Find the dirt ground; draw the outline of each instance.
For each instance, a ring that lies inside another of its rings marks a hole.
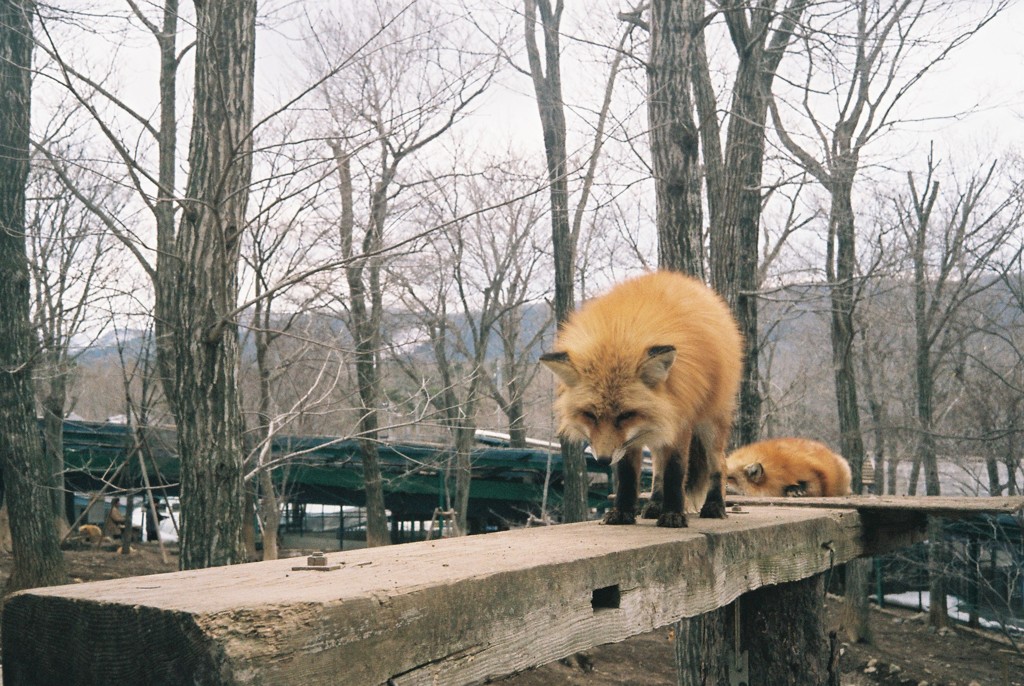
[[[888,609],[872,611],[873,643],[861,645],[843,644],[841,663],[844,685],[930,686],[1024,686],[1024,658],[991,632],[977,632],[961,628],[937,633],[931,630],[921,613]],[[663,629],[605,646],[501,680],[502,686],[551,686],[556,684],[599,686],[625,685],[646,686],[671,686],[675,684],[673,647],[669,630]],[[71,577],[74,583],[178,570],[176,552],[172,547],[165,562],[155,543],[135,544],[132,554],[126,556],[110,549],[65,550]],[[5,579],[11,569],[10,553],[0,553],[0,578]],[[827,608],[834,627],[840,601],[830,597]]]

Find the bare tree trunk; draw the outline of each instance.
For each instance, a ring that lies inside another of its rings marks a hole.
[[[941,488],[939,479],[934,428],[934,415],[933,406],[934,382],[929,349],[918,347],[915,363],[917,383],[917,405],[919,438],[917,459],[924,469],[926,496],[940,495]]]
[[[1015,442],[1011,436],[1011,448],[1008,452],[1004,463],[1007,469],[1008,480],[1006,486],[1006,495],[1013,496],[1020,494],[1020,488],[1017,481],[1017,471],[1021,465],[1017,456],[1020,454],[1012,447]]]
[[[69,527],[65,501],[63,427],[65,410],[67,399],[67,378],[58,361],[51,360],[50,369],[51,375],[46,384],[46,390],[41,404],[43,412],[43,439],[48,470],[54,521],[59,535],[62,540]]]
[[[244,559],[252,561],[257,559],[258,553],[256,546],[256,527],[255,516],[258,506],[255,482],[246,480],[243,485],[242,526],[242,543],[244,550]]]
[[[379,256],[374,255],[380,248],[387,209],[387,191],[394,172],[394,165],[383,169],[372,196],[370,223],[362,245],[362,253],[373,256],[358,259],[354,252],[354,204],[350,157],[340,144],[332,141],[330,145],[335,158],[342,204],[341,234],[340,239],[342,256],[351,261],[344,270],[349,289],[349,328],[355,344],[355,365],[361,408],[359,427],[367,517],[367,545],[371,547],[386,545],[391,542],[388,528],[378,450],[380,382],[378,370],[381,344],[380,321],[381,297]]]
[[[748,15],[745,3],[737,0],[722,3],[722,8],[739,61],[730,110],[722,180],[708,183],[722,194],[716,201],[720,211],[710,237],[711,284],[729,301],[745,340],[745,361],[737,423],[734,432],[735,440],[741,444],[756,441],[760,432],[761,401],[758,362],[760,347],[758,332],[758,248],[762,194],[761,189],[765,142],[765,127],[774,78],[779,64],[807,4],[807,0],[788,0],[786,9],[776,14],[762,6]],[[778,27],[770,32],[770,23],[778,15]]]
[[[741,649],[748,652],[750,684],[817,684],[828,686],[837,682],[833,649],[827,636],[824,606],[824,575],[820,574],[798,581],[761,587],[738,598]],[[726,637],[734,635],[735,617],[726,612]],[[735,647],[727,642],[725,650],[735,652]]]
[[[576,238],[571,231],[568,202],[566,131],[560,72],[559,26],[564,2],[557,0],[553,9],[550,0],[524,0],[525,33],[528,57],[543,133],[550,191],[555,284],[555,316],[559,324],[567,319],[575,307],[574,286],[576,254]],[[581,446],[563,439],[561,449],[564,474],[563,522],[585,521],[588,517],[588,481],[585,460]],[[544,42],[544,65],[537,44],[536,27],[539,12]]]
[[[653,0],[651,7],[651,44],[648,65],[648,110],[652,163],[655,185],[659,267],[684,272],[704,279],[703,240],[703,214],[701,204],[701,175],[698,132],[694,119],[690,82],[692,67],[693,38],[701,30],[703,0]]]
[[[706,197],[708,209],[708,223],[711,228],[721,224],[722,205],[725,200],[724,182],[725,178],[717,100],[712,82],[704,38],[704,33],[702,29],[694,34],[690,64],[694,99],[699,121],[699,130],[705,175]],[[705,3],[699,0],[689,0],[692,4],[689,11],[704,13]]]
[[[852,189],[852,177],[835,179],[833,183],[826,271],[831,288],[831,330],[832,356],[840,434],[840,452],[850,464],[852,475],[852,488],[854,493],[861,493],[863,485],[862,477],[864,450],[859,410],[853,348],[855,339],[854,314],[857,295],[854,281],[856,272],[855,239],[855,228],[851,197]]]
[[[675,655],[678,686],[728,686],[729,682],[727,654],[731,651],[725,633],[727,615],[733,611],[733,604],[698,616],[680,619],[673,627],[675,634]]]
[[[511,448],[527,448],[527,429],[525,421],[525,407],[521,389],[514,387],[510,384],[509,391],[511,395],[511,400],[508,404],[506,411],[509,421],[509,431],[510,439],[509,444]]]
[[[944,519],[937,517],[929,517],[928,528],[929,616],[929,624],[936,629],[949,627],[949,620],[947,606],[946,567],[950,560],[949,544],[944,540]]]
[[[464,535],[469,533],[469,519],[468,514],[471,480],[471,453],[473,445],[475,431],[472,423],[468,426],[459,428],[455,433],[456,470],[455,507],[457,514],[459,533]]]
[[[912,462],[911,469],[908,481],[908,495],[916,495],[918,490],[920,472],[922,464],[919,455],[916,454]]]
[[[177,243],[179,262],[175,294],[178,301],[174,332],[176,417],[182,483],[181,568],[192,569],[242,562],[245,554],[241,532],[244,495],[242,460],[244,452],[243,427],[237,383],[239,344],[232,313],[237,305],[239,247],[246,216],[251,167],[256,0],[231,2],[207,2],[197,5],[195,108],[189,156],[190,176]]]
[[[362,463],[367,513],[367,545],[371,547],[390,544],[383,493],[383,484],[379,461],[378,441],[379,427],[379,384],[377,358],[379,346],[376,342],[366,305],[366,296],[362,281],[362,267],[347,268],[350,291],[350,309],[353,321],[353,332],[356,336],[355,347],[355,361],[360,400],[362,404],[359,426]]]
[[[164,0],[163,24],[160,31],[154,31],[160,54],[159,94],[160,98],[159,132],[157,137],[158,155],[158,184],[157,199],[153,209],[157,232],[156,270],[153,278],[154,296],[154,331],[157,349],[157,363],[162,389],[174,413],[176,409],[174,325],[178,303],[176,291],[177,275],[181,258],[176,251],[176,216],[177,122],[176,101],[178,57],[176,50],[178,11],[178,0]]]
[[[929,289],[932,285],[929,280],[926,255],[929,221],[937,198],[939,186],[937,181],[925,186],[928,195],[918,199],[912,175],[908,175],[909,183],[914,201],[916,225],[910,238],[914,273],[915,372],[918,435],[914,480],[916,485],[916,473],[918,465],[924,468],[927,495],[940,495],[934,428],[933,396],[934,390],[934,371],[931,359],[932,346],[931,335],[933,306],[929,306]],[[929,155],[929,180],[932,175],[932,160]]]
[[[891,495],[897,495],[897,483],[899,460],[897,453],[897,449],[893,448],[890,452],[890,456],[887,473],[887,488],[886,492]]]
[[[875,468],[873,482],[876,495],[885,493],[886,479],[886,428],[888,424],[888,419],[885,405],[879,396],[874,379],[874,370],[865,349],[861,355],[863,378],[869,409],[872,417],[874,446],[874,454]],[[862,341],[866,338],[862,330]],[[892,490],[887,491],[892,494]]]
[[[872,565],[872,558],[859,558],[849,562],[845,566],[845,588],[840,620],[847,639],[852,642],[870,643],[872,639],[868,590]]]
[[[281,516],[280,508],[281,502],[277,495],[270,470],[261,470],[259,477],[259,487],[260,497],[258,504],[262,526],[262,560],[276,560],[279,556],[279,549],[278,532]]]
[[[4,589],[5,594],[24,588],[67,583],[66,570],[53,520],[50,494],[46,487],[51,471],[42,447],[36,418],[32,375],[35,349],[30,322],[29,270],[25,236],[26,187],[29,169],[32,33],[32,19],[36,4],[28,0],[15,1],[0,4],[0,304],[0,411],[0,465],[2,469],[5,503],[9,508],[14,567]]]
[[[831,336],[833,365],[840,434],[840,451],[850,464],[853,493],[860,494],[863,490],[864,449],[859,412],[853,348],[855,336],[854,327],[854,314],[857,297],[854,281],[856,260],[855,251],[855,221],[852,208],[852,173],[834,169],[832,178],[829,240],[826,259],[826,274],[831,287]],[[849,641],[869,642],[871,637],[870,616],[867,598],[871,559],[853,561],[845,566],[845,588],[842,621]]]
[[[260,425],[258,429],[261,445],[256,484],[247,490],[259,494],[255,501],[263,527],[262,545],[263,551],[263,560],[278,560],[278,548],[277,533],[280,517],[280,501],[273,481],[271,468],[263,463],[263,457],[272,455],[273,431],[273,403],[271,387],[271,373],[269,357],[271,338],[271,298],[260,298],[254,306],[254,321],[258,323],[254,335],[258,380],[258,404],[257,417]],[[244,525],[244,530],[254,530],[247,520]],[[262,288],[257,278],[257,295]]]

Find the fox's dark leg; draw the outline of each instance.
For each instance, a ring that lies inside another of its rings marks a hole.
[[[657,519],[660,515],[663,509],[663,492],[661,488],[660,480],[656,479],[652,486],[651,498],[644,507],[642,511],[641,517],[647,519]]]
[[[651,498],[644,508],[641,516],[646,519],[658,519],[663,510],[664,486],[663,472],[664,474],[665,453],[664,449],[652,450],[652,460],[653,474]]]
[[[636,507],[638,498],[642,453],[641,449],[635,449],[629,451],[616,465],[617,484],[615,502],[615,506],[606,512],[603,519],[603,523],[612,525],[629,524],[634,524],[636,519]]]
[[[685,480],[685,461],[679,451],[672,451],[667,457],[664,468],[663,477],[664,483],[663,510],[658,518],[657,527],[679,528],[688,526],[687,519],[684,509],[683,485]]]
[[[725,449],[729,431],[729,423],[724,426],[717,426],[713,436],[700,435],[701,442],[708,455],[708,463],[710,467],[710,483],[704,504],[700,511],[700,518],[726,518],[725,493],[723,474],[725,467]]]
[[[690,432],[685,432],[677,445],[664,448],[661,461],[662,505],[662,510],[658,518],[657,527],[680,528],[688,526],[685,511],[684,485],[686,481],[691,437]]]
[[[700,518],[726,518],[726,511],[722,481],[722,471],[712,473],[710,481],[711,481],[705,502],[700,512]]]

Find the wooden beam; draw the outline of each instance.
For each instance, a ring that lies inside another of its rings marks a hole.
[[[335,571],[296,571],[294,559],[31,590],[11,596],[4,609],[2,632],[5,684],[126,684],[470,684],[540,665],[602,643],[613,642],[719,608],[752,589],[808,578],[863,554],[881,552],[924,537],[916,524],[880,535],[866,536],[865,519],[856,510],[773,507],[747,509],[724,520],[691,519],[690,529],[659,529],[646,520],[634,526],[605,526],[592,522],[327,554],[327,566],[339,565]]]
[[[993,514],[1016,514],[1024,509],[1024,496],[985,497],[925,496],[872,496],[857,495],[840,497],[808,497],[770,498],[747,496],[727,496],[728,503],[743,506],[766,506],[832,508],[852,508],[862,512],[909,512],[914,514],[933,515],[949,518],[962,518],[984,513]]]

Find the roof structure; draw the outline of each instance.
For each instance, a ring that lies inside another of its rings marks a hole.
[[[64,425],[64,448],[68,482],[77,490],[99,490],[105,482],[142,489],[141,463],[145,463],[150,483],[169,494],[176,494],[180,471],[174,429],[150,427],[139,434],[124,424],[66,421]],[[537,447],[514,449],[492,434],[471,455],[473,478],[470,495],[470,516],[492,515],[519,519],[539,511],[547,478],[547,505],[556,508],[561,501],[563,478],[561,453]],[[274,441],[271,455],[283,465],[273,473],[278,484],[284,483],[291,502],[351,505],[364,505],[361,442],[337,437],[279,436]],[[398,519],[430,519],[435,507],[444,507],[446,469],[453,457],[450,447],[436,444],[379,442],[378,451],[384,486],[386,505]],[[607,506],[611,471],[587,455],[587,464],[591,482],[590,505],[599,509]]]

